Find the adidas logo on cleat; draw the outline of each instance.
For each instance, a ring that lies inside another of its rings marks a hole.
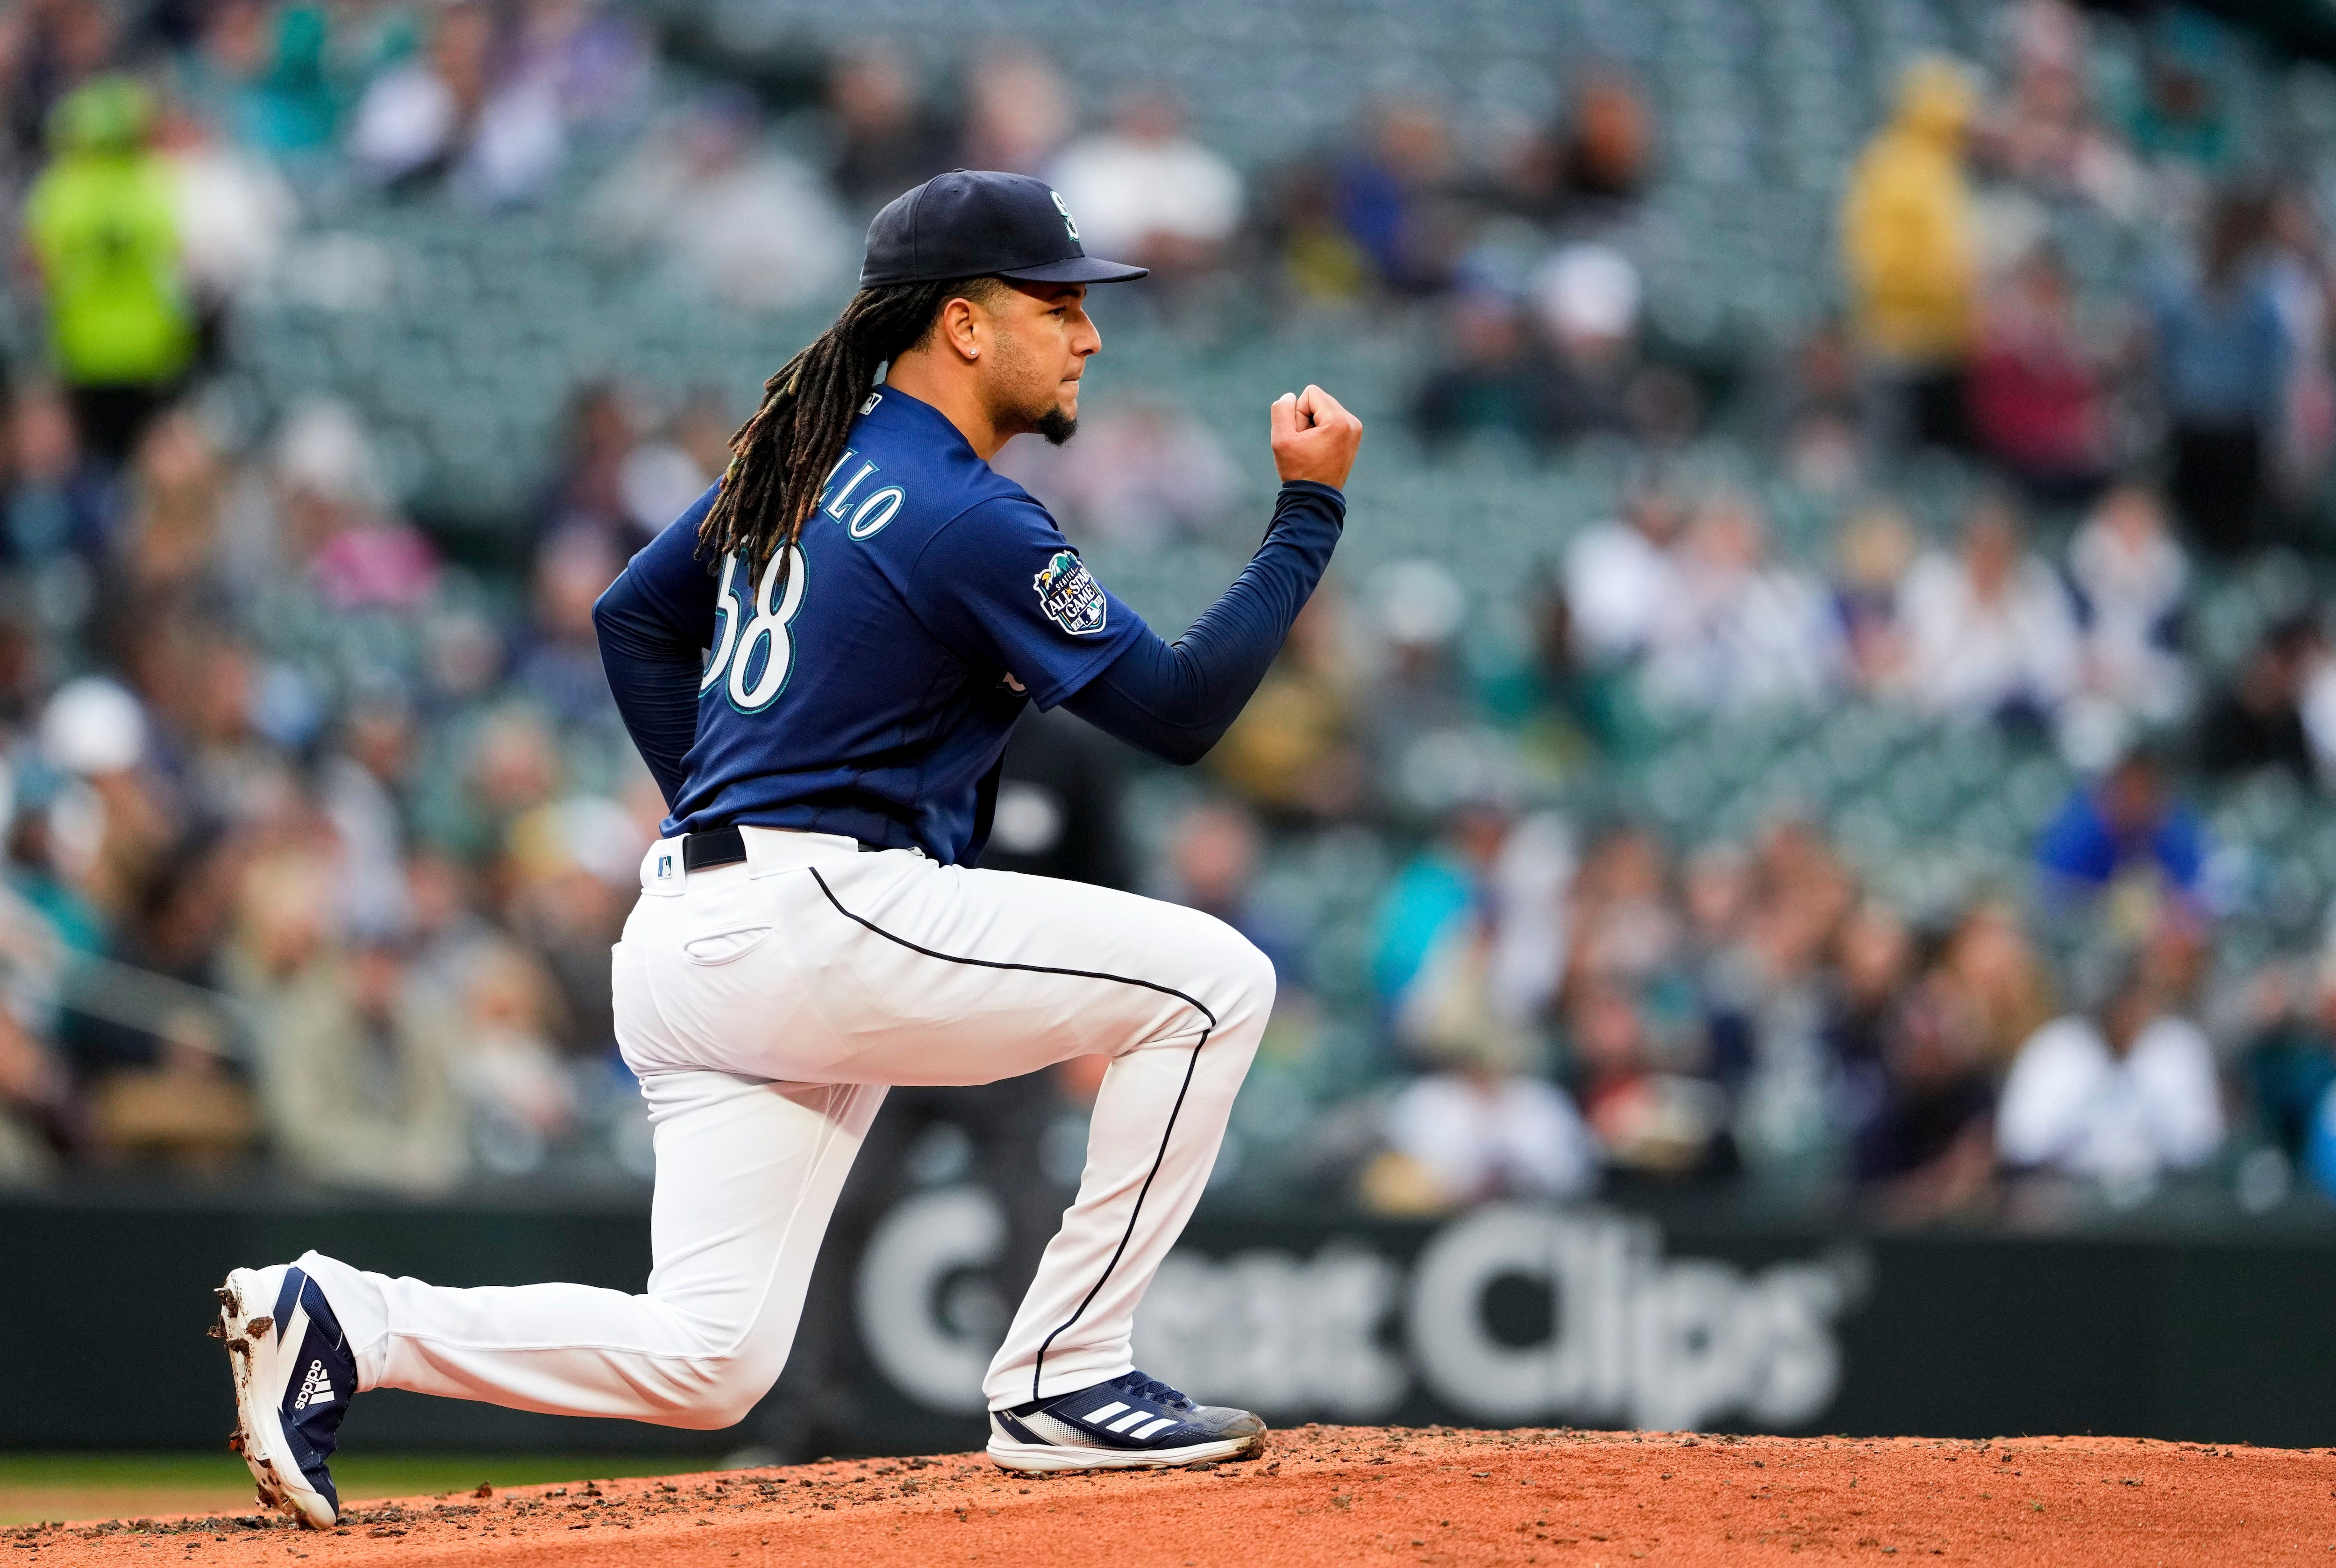
[[[312,1360],[302,1387],[292,1406],[295,1410],[304,1410],[313,1405],[330,1403],[334,1397],[329,1380],[320,1360]]]

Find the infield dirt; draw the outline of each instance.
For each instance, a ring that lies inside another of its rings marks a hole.
[[[2336,1549],[2336,1450],[2292,1451],[2118,1439],[2059,1437],[1953,1441],[1312,1427],[1276,1434],[1260,1460],[1205,1469],[1039,1480],[1004,1475],[978,1455],[859,1461],[384,1501],[351,1500],[340,1530],[310,1534],[259,1514],[41,1525],[0,1533],[5,1568],[191,1562],[216,1568],[308,1562],[315,1568],[559,1563],[588,1567],[835,1563],[864,1568],[951,1563],[1094,1568],[1303,1568],[1359,1563],[1580,1564],[1589,1568],[1846,1558],[2030,1565],[2330,1563]]]

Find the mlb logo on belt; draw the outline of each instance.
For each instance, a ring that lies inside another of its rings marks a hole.
[[[1066,550],[1056,552],[1046,567],[1034,577],[1034,586],[1046,617],[1070,635],[1088,635],[1105,628],[1108,605],[1102,589],[1075,552]]]

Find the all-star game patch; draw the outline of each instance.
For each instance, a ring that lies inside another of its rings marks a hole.
[[[1056,552],[1044,569],[1034,577],[1034,587],[1039,597],[1044,614],[1066,631],[1074,636],[1090,635],[1105,628],[1108,605],[1103,589],[1076,553],[1067,550]]]

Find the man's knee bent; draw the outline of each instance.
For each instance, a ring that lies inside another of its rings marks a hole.
[[[691,1430],[712,1430],[728,1427],[745,1418],[775,1383],[781,1368],[763,1358],[736,1354],[692,1359],[667,1378],[667,1392],[672,1403],[661,1424]]]
[[[1260,949],[1229,925],[1215,921],[1219,935],[1206,949],[1207,974],[1198,993],[1216,1015],[1216,1027],[1221,1030],[1251,1023],[1260,1030],[1272,1008],[1278,983],[1273,963]]]
[[[685,1335],[696,1343],[688,1352],[661,1356],[641,1370],[642,1389],[657,1406],[657,1413],[644,1417],[658,1424],[691,1430],[716,1430],[742,1421],[776,1382],[792,1348],[792,1332],[769,1333],[695,1323]]]

